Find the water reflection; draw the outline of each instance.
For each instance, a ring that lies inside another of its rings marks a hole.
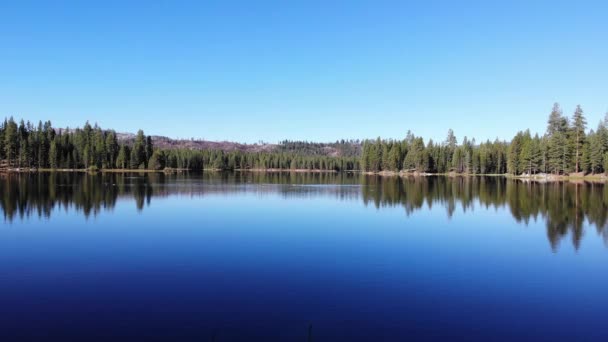
[[[114,208],[118,200],[132,198],[139,210],[143,210],[153,197],[164,197],[172,195],[201,196],[208,194],[227,194],[238,192],[254,192],[260,194],[278,194],[286,198],[329,196],[341,200],[360,200],[377,208],[401,206],[407,215],[419,210],[439,205],[443,207],[450,218],[459,206],[465,211],[472,211],[479,205],[488,208],[507,208],[517,222],[527,224],[531,220],[542,220],[546,223],[547,237],[554,251],[562,240],[570,235],[575,248],[579,248],[586,223],[595,228],[608,245],[608,194],[603,183],[583,182],[555,182],[546,184],[508,179],[498,177],[456,178],[442,177],[412,178],[381,177],[344,173],[237,173],[172,174],[152,173],[108,173],[93,175],[81,173],[0,174],[0,206],[6,222],[11,222],[16,218],[22,219],[32,216],[49,217],[56,208],[74,208],[86,217]]]

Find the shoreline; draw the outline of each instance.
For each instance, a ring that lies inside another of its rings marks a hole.
[[[24,173],[36,173],[49,172],[72,173],[164,173],[185,172],[189,172],[193,170],[188,169],[164,169],[160,170],[146,169],[100,169],[96,170],[84,169],[59,169],[43,168],[39,169],[35,168],[13,168],[11,169],[1,169],[0,173],[4,173],[6,174],[11,173],[15,174]]]
[[[521,180],[542,182],[565,181],[578,181],[582,180],[601,181],[608,181],[608,174],[593,174],[583,175],[579,174],[573,175],[562,175],[546,174],[524,175],[498,174],[482,174],[460,173],[451,172],[449,173],[438,173],[391,171],[372,172],[368,171],[359,171],[363,174],[368,175],[373,175],[387,177],[435,177],[439,176],[446,177],[501,177]]]
[[[538,174],[534,175],[487,174],[453,173],[455,172],[445,173],[407,172],[385,171],[377,172],[354,170],[344,171],[311,169],[262,169],[258,168],[252,169],[236,169],[232,170],[212,169],[195,170],[187,169],[176,169],[168,168],[160,170],[144,169],[101,169],[97,170],[81,169],[56,169],[44,168],[40,169],[32,168],[13,168],[11,169],[0,169],[0,174],[10,174],[33,173],[50,172],[73,173],[170,173],[193,172],[236,172],[277,173],[349,173],[373,176],[390,177],[411,177],[415,178],[434,177],[501,177],[526,181],[546,182],[565,181],[595,181],[608,182],[608,174],[568,175]]]
[[[311,170],[307,169],[275,169],[277,168],[265,169],[256,168],[252,169],[244,169],[224,170],[220,170],[216,169],[211,171],[222,171],[245,172],[257,172],[280,173],[288,173],[286,172],[293,173],[342,173],[342,172],[346,173],[359,172],[357,171],[347,171],[325,170],[315,169]]]

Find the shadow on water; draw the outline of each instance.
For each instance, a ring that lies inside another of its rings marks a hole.
[[[487,208],[508,208],[516,222],[527,224],[532,220],[542,219],[546,222],[547,238],[555,251],[560,241],[570,235],[575,248],[579,248],[585,222],[593,226],[608,245],[608,191],[603,183],[582,182],[578,183],[566,182],[539,183],[494,177],[439,177],[407,178],[368,176],[346,173],[272,173],[250,172],[216,173],[211,172],[194,174],[130,173],[106,173],[94,175],[82,173],[43,173],[3,174],[0,179],[0,205],[5,221],[11,222],[16,218],[24,219],[31,216],[50,217],[55,208],[76,209],[86,217],[95,216],[103,210],[112,210],[116,205],[117,200],[132,198],[138,210],[143,210],[155,198],[175,195],[198,196],[244,192],[254,192],[260,194],[278,194],[286,198],[332,196],[339,200],[362,200],[365,205],[372,205],[377,208],[402,206],[407,216],[421,209],[438,205],[445,208],[447,216],[451,217],[459,206],[465,211],[473,211],[477,205]]]

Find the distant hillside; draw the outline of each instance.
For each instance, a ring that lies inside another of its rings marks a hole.
[[[152,136],[153,146],[165,149],[175,149],[208,150],[220,150],[228,152],[232,151],[249,152],[255,153],[260,152],[290,152],[302,155],[332,156],[335,157],[353,157],[361,155],[361,143],[357,140],[343,140],[332,143],[315,143],[303,141],[293,141],[285,140],[277,144],[264,143],[258,144],[247,144],[225,141],[213,141],[189,139],[174,139],[163,136]],[[119,142],[123,142],[129,144],[133,143],[135,139],[135,134],[129,133],[117,133],[117,138]]]

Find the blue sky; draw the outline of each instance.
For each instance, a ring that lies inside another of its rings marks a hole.
[[[453,128],[460,141],[464,135],[480,139],[509,139],[521,128],[543,133],[552,104],[558,101],[569,116],[577,104],[581,104],[593,128],[608,109],[608,2],[575,1],[418,1],[293,1],[145,1],[61,2],[7,1],[0,3],[0,116],[14,116],[31,120],[50,119],[55,126],[80,126],[87,120],[120,131],[136,131],[139,127],[149,134],[249,142],[293,139],[331,141],[341,138],[403,138],[408,129],[427,138],[443,140],[448,129]]]

